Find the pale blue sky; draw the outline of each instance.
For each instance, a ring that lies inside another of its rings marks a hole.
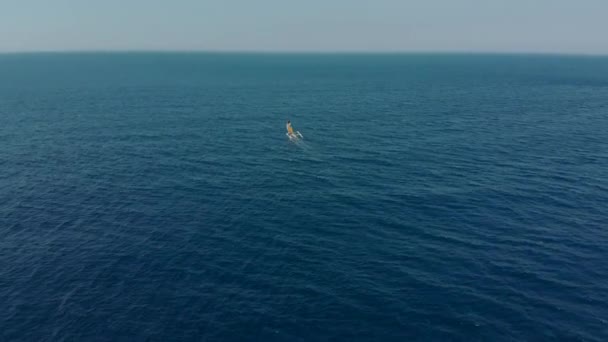
[[[0,0],[0,51],[129,50],[282,51],[359,51],[363,52],[432,51],[508,52],[542,52],[608,54],[608,0],[310,0],[32,0]]]

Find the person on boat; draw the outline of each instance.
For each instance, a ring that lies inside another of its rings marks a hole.
[[[287,131],[290,135],[294,135],[295,133],[289,120],[288,120],[286,124]]]

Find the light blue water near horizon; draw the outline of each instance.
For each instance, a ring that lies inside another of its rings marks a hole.
[[[0,54],[0,341],[504,341],[541,340],[604,341],[608,338],[608,235],[606,231],[608,194],[608,58],[530,55],[345,55],[153,53],[105,53],[97,54]],[[287,118],[306,138],[300,144],[289,143],[284,134]]]

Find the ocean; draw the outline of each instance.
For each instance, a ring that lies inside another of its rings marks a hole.
[[[608,334],[608,57],[477,54],[266,54],[180,53],[38,53],[0,55],[0,341],[607,341]],[[292,143],[284,133],[287,119],[305,138]]]

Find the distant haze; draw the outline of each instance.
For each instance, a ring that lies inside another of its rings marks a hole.
[[[102,0],[94,1],[72,0],[2,0],[0,4],[0,52],[42,51],[137,50],[334,52],[400,52],[423,51],[488,52],[538,52],[608,54],[608,1],[604,0],[358,0],[174,0]]]

